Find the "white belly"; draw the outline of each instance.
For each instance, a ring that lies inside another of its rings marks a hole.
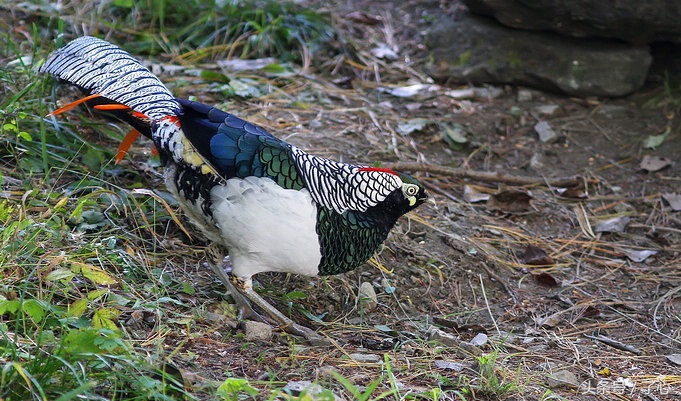
[[[224,243],[229,252],[233,267],[233,274],[242,277],[249,277],[257,273],[268,271],[288,272],[306,275],[317,275],[321,256],[319,241],[316,232],[316,209],[308,190],[290,190],[282,188],[268,178],[248,177],[244,179],[235,178],[227,180],[223,185],[216,186],[211,190],[212,210]]]

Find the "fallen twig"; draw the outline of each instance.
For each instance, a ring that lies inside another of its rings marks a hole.
[[[589,180],[579,176],[552,178],[539,177],[517,176],[496,172],[489,172],[479,171],[436,165],[432,165],[404,162],[398,162],[394,163],[385,163],[384,166],[395,170],[418,171],[451,176],[456,177],[462,177],[480,181],[500,182],[517,185],[538,185],[562,187],[575,187],[586,181],[590,183],[597,182],[593,179]]]
[[[617,349],[629,352],[638,355],[642,354],[641,350],[633,346],[625,344],[621,342],[606,336],[601,335],[593,336],[585,334],[586,337],[595,340],[602,342],[608,345]]]

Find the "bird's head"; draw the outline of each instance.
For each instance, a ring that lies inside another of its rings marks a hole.
[[[384,185],[389,184],[392,189],[390,193],[379,203],[373,207],[374,211],[379,212],[390,219],[396,220],[402,215],[414,209],[429,199],[424,187],[418,180],[406,174],[399,173],[389,169],[381,168],[368,167],[360,169],[360,171],[372,174],[376,180]]]
[[[417,207],[429,199],[424,187],[418,180],[408,175],[400,173],[396,173],[402,182],[401,191],[406,208],[405,213]]]

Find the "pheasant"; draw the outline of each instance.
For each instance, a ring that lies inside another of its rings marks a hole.
[[[39,69],[78,87],[91,95],[52,112],[57,115],[82,102],[109,113],[133,126],[138,132],[151,139],[165,167],[164,178],[168,190],[178,201],[183,211],[211,244],[207,247],[210,267],[229,290],[238,307],[240,317],[263,318],[252,308],[253,304],[284,330],[312,341],[320,338],[316,332],[291,320],[261,297],[252,287],[252,275],[263,272],[285,272],[312,276],[340,274],[354,269],[369,259],[385,239],[399,217],[422,204],[428,197],[422,184],[410,176],[387,169],[338,162],[310,154],[272,135],[262,128],[209,105],[174,97],[161,81],[127,52],[104,40],[86,36],[73,40],[50,56]],[[232,266],[225,270],[223,265],[227,255]]]

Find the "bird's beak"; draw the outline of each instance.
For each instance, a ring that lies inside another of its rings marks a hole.
[[[419,199],[422,203],[425,202],[426,202],[436,207],[437,205],[436,201],[430,196],[427,193],[423,192]]]

